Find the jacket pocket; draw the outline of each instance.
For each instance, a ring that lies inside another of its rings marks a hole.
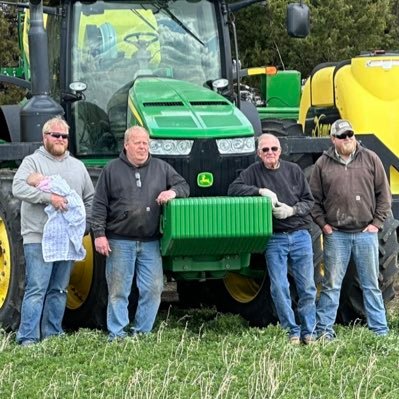
[[[146,238],[154,236],[158,232],[159,226],[159,220],[160,212],[159,207],[153,208],[143,205],[139,205],[134,208],[129,209],[122,212],[115,218],[113,222],[109,224],[108,229],[114,233],[126,236],[141,238]]]

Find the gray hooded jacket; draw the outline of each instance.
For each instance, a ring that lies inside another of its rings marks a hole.
[[[67,150],[63,158],[57,158],[53,156],[42,146],[31,155],[24,158],[14,177],[12,191],[13,195],[21,201],[21,232],[24,244],[42,242],[43,229],[48,217],[44,210],[47,205],[51,203],[51,193],[44,192],[37,188],[29,185],[26,180],[31,173],[37,172],[47,176],[56,175],[60,175],[68,184],[82,199],[85,206],[86,213],[86,217],[90,214],[91,204],[94,192],[93,184],[87,170],[82,162],[71,156]]]

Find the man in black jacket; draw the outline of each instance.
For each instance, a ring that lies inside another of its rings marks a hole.
[[[159,247],[159,222],[162,205],[176,197],[188,197],[189,187],[185,180],[167,163],[159,159],[151,157],[149,153],[149,134],[143,127],[135,126],[125,131],[124,148],[118,158],[112,161],[103,169],[97,184],[94,197],[91,223],[97,252],[107,257],[106,264],[106,277],[108,288],[107,327],[109,332],[109,339],[124,338],[127,334],[146,333],[151,331],[158,311],[163,285],[163,277],[162,262]],[[129,330],[128,299],[131,291],[132,283],[135,274],[139,293],[138,304],[133,324]]]
[[[315,304],[316,292],[313,276],[313,257],[312,242],[309,230],[311,222],[310,211],[313,205],[313,198],[308,184],[302,171],[298,165],[280,159],[281,147],[278,138],[271,134],[262,134],[258,140],[258,155],[261,161],[255,163],[242,172],[236,180],[229,186],[228,195],[255,196],[259,195],[271,198],[273,209],[273,234],[267,244],[265,254],[267,266],[271,284],[271,294],[281,326],[288,331],[290,343],[295,344],[303,343],[309,344],[315,341],[315,328],[316,308]],[[288,280],[288,261],[290,263],[298,294],[298,312],[301,325],[297,325],[291,303],[290,288]]]

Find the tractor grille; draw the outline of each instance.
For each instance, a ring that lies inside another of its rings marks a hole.
[[[223,196],[227,195],[228,186],[238,175],[242,170],[246,168],[255,161],[255,154],[243,155],[220,155],[218,151],[216,143],[213,138],[208,140],[195,140],[193,146],[191,153],[187,156],[164,156],[160,157],[172,165],[186,180],[190,186],[190,196],[194,197],[215,196]],[[197,175],[202,172],[212,172],[214,179],[213,186],[205,188],[197,185]]]

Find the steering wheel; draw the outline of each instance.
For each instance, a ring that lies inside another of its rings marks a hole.
[[[135,32],[137,33],[132,33],[125,36],[123,40],[126,42],[135,46],[139,49],[145,49],[151,44],[158,40],[159,37],[158,34],[150,32]],[[146,36],[150,38],[151,39],[145,40],[141,39],[141,36]]]

